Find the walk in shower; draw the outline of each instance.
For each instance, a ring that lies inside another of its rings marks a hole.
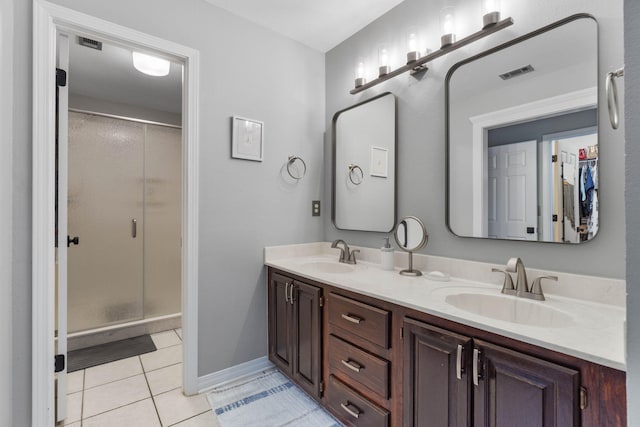
[[[174,126],[72,110],[69,115],[68,228],[71,242],[68,252],[68,337],[89,336],[95,332],[107,333],[115,339],[179,326],[181,306],[181,128]],[[165,326],[149,327],[155,320],[165,321]],[[134,325],[134,332],[117,334]],[[105,342],[104,336],[97,341]],[[96,344],[91,342],[81,346]]]

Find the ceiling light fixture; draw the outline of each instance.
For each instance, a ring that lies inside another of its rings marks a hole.
[[[132,52],[133,66],[139,71],[145,74],[153,76],[165,76],[169,74],[170,68],[170,61],[154,56],[138,52]]]

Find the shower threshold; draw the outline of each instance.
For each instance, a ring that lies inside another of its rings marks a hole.
[[[182,323],[182,317],[181,313],[175,313],[173,314],[135,321],[89,330],[71,333],[67,335],[67,341],[68,351],[70,351],[121,340],[147,334],[151,334],[168,330],[180,328]]]

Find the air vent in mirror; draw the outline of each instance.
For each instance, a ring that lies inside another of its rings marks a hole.
[[[530,64],[528,65],[499,75],[500,79],[506,80],[526,74],[534,71],[534,68]]]

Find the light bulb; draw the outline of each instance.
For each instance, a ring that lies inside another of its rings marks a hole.
[[[389,52],[387,46],[380,47],[378,52],[379,64],[379,76],[384,76],[390,72],[389,59]]]
[[[441,48],[447,47],[455,42],[455,22],[454,7],[449,6],[442,9],[440,13],[440,20],[442,33],[441,38]]]
[[[133,66],[139,71],[145,74],[153,76],[165,76],[169,74],[170,68],[170,63],[168,60],[138,52],[132,52]]]
[[[407,38],[407,55],[406,53],[407,63],[416,61],[420,57],[420,53],[418,45],[419,44],[417,31],[412,29],[408,31]]]
[[[481,0],[481,6],[483,17],[483,29],[491,26],[497,23],[500,19],[500,0]]]
[[[355,71],[355,86],[356,88],[361,86],[365,84],[366,83],[365,74],[365,66],[364,59],[362,58],[358,58],[356,62]]]

